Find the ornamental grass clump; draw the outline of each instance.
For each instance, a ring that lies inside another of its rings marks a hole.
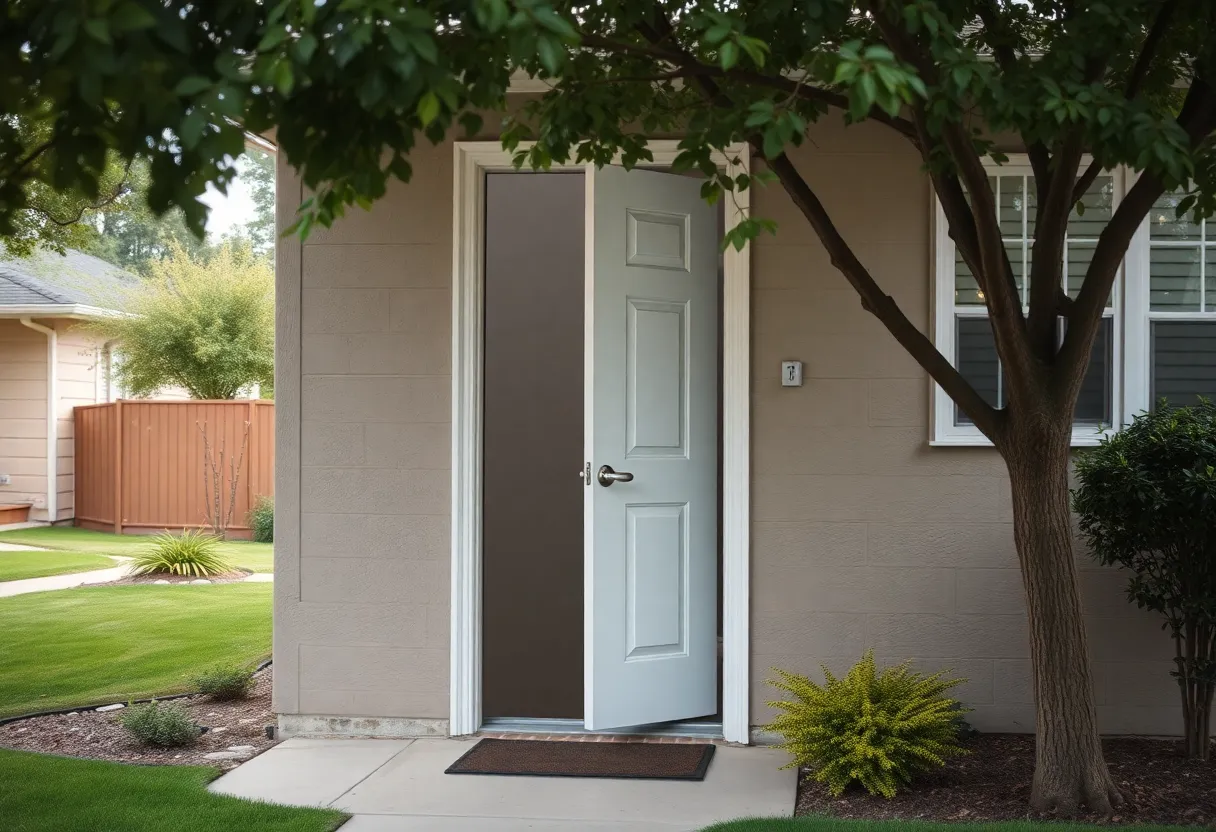
[[[186,530],[179,535],[166,532],[156,536],[148,547],[136,554],[132,560],[130,571],[132,575],[165,574],[203,578],[227,573],[233,570],[231,562],[218,548],[219,540],[215,536],[195,530]]]
[[[878,671],[872,651],[868,651],[842,679],[823,668],[825,682],[822,686],[801,675],[778,670],[779,678],[768,683],[794,698],[768,703],[781,712],[767,727],[785,738],[780,746],[793,754],[794,760],[788,765],[809,769],[813,778],[826,784],[832,796],[840,796],[848,786],[857,783],[870,793],[890,798],[920,773],[942,765],[948,758],[967,753],[958,743],[960,704],[943,694],[965,680],[944,678],[945,670],[928,676],[914,671],[905,663]]]

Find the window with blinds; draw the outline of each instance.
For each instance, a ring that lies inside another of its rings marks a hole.
[[[1216,398],[1216,239],[1216,230],[1211,221],[1193,221],[1189,216],[1177,217],[1177,206],[1183,194],[1168,194],[1158,200],[1148,218],[1148,310],[1150,407],[1164,399],[1173,405],[1193,404],[1199,396]]]
[[[953,275],[954,365],[990,405],[1001,409],[1005,403],[1003,380],[982,289],[959,254],[955,250]],[[1026,174],[993,176],[988,180],[995,197],[1003,241],[1024,306],[1028,305],[1030,289],[1025,266],[1030,262],[1035,230],[1036,188],[1033,176]],[[1114,177],[1099,176],[1070,215],[1065,243],[1063,288],[1073,298],[1081,286],[1099,236],[1112,215],[1114,202]],[[1109,301],[1076,410],[1078,425],[1111,425],[1114,407],[1113,364],[1115,319],[1113,298]],[[956,406],[952,407],[955,426],[971,426],[971,420]]]

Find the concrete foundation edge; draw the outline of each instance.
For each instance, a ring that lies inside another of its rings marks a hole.
[[[448,720],[399,717],[361,717],[289,714],[279,714],[278,719],[278,731],[281,738],[302,737],[358,737],[403,738],[448,737]]]

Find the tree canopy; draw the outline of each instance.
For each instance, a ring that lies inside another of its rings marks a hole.
[[[203,263],[175,245],[165,259],[151,262],[149,277],[127,295],[123,315],[100,319],[90,326],[101,337],[118,342],[120,357],[113,370],[117,382],[133,396],[150,396],[169,386],[183,387],[196,399],[232,399],[256,385],[273,384],[274,337],[273,272],[266,261],[252,253],[248,246],[223,245]]]
[[[1028,608],[1039,737],[1032,804],[1041,810],[1110,809],[1120,798],[1101,757],[1068,513],[1067,471],[1072,416],[1101,316],[1129,242],[1153,204],[1166,192],[1184,192],[1179,209],[1207,216],[1216,206],[1215,4],[1208,0],[679,0],[605,0],[591,4],[546,0],[341,0],[278,0],[201,3],[179,0],[15,0],[0,16],[0,182],[0,235],[11,234],[39,188],[70,189],[88,199],[102,198],[108,159],[148,161],[148,204],[157,213],[177,205],[197,231],[206,214],[198,199],[209,181],[223,191],[236,174],[245,131],[273,131],[279,147],[311,192],[294,229],[304,234],[384,195],[389,180],[411,178],[410,151],[419,143],[482,133],[487,115],[504,123],[489,129],[533,168],[571,159],[631,166],[648,159],[647,136],[680,135],[682,151],[675,168],[701,171],[707,200],[771,179],[779,182],[863,305],[945,390],[1005,457],[1012,485],[1014,528]],[[982,290],[1008,392],[1000,409],[986,402],[871,275],[787,151],[806,142],[811,124],[826,117],[877,122],[915,149],[929,175],[958,252]],[[1035,237],[1026,268],[1030,296],[1024,305],[1005,247],[985,164],[1016,148],[1032,165]],[[1066,230],[1072,208],[1104,169],[1124,166],[1136,175],[1096,242],[1083,283],[1074,297],[1061,290]],[[762,160],[756,175],[729,179],[717,168],[720,151],[741,140]],[[506,94],[517,77],[541,81],[543,92],[507,116]],[[762,216],[731,226],[726,242],[738,246],[776,227]],[[19,124],[49,117],[48,131],[34,135]]]

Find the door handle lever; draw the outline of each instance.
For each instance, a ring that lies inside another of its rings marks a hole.
[[[602,465],[597,473],[597,478],[600,484],[605,487],[611,486],[614,482],[630,482],[634,479],[634,475],[629,472],[616,472],[610,465]]]

